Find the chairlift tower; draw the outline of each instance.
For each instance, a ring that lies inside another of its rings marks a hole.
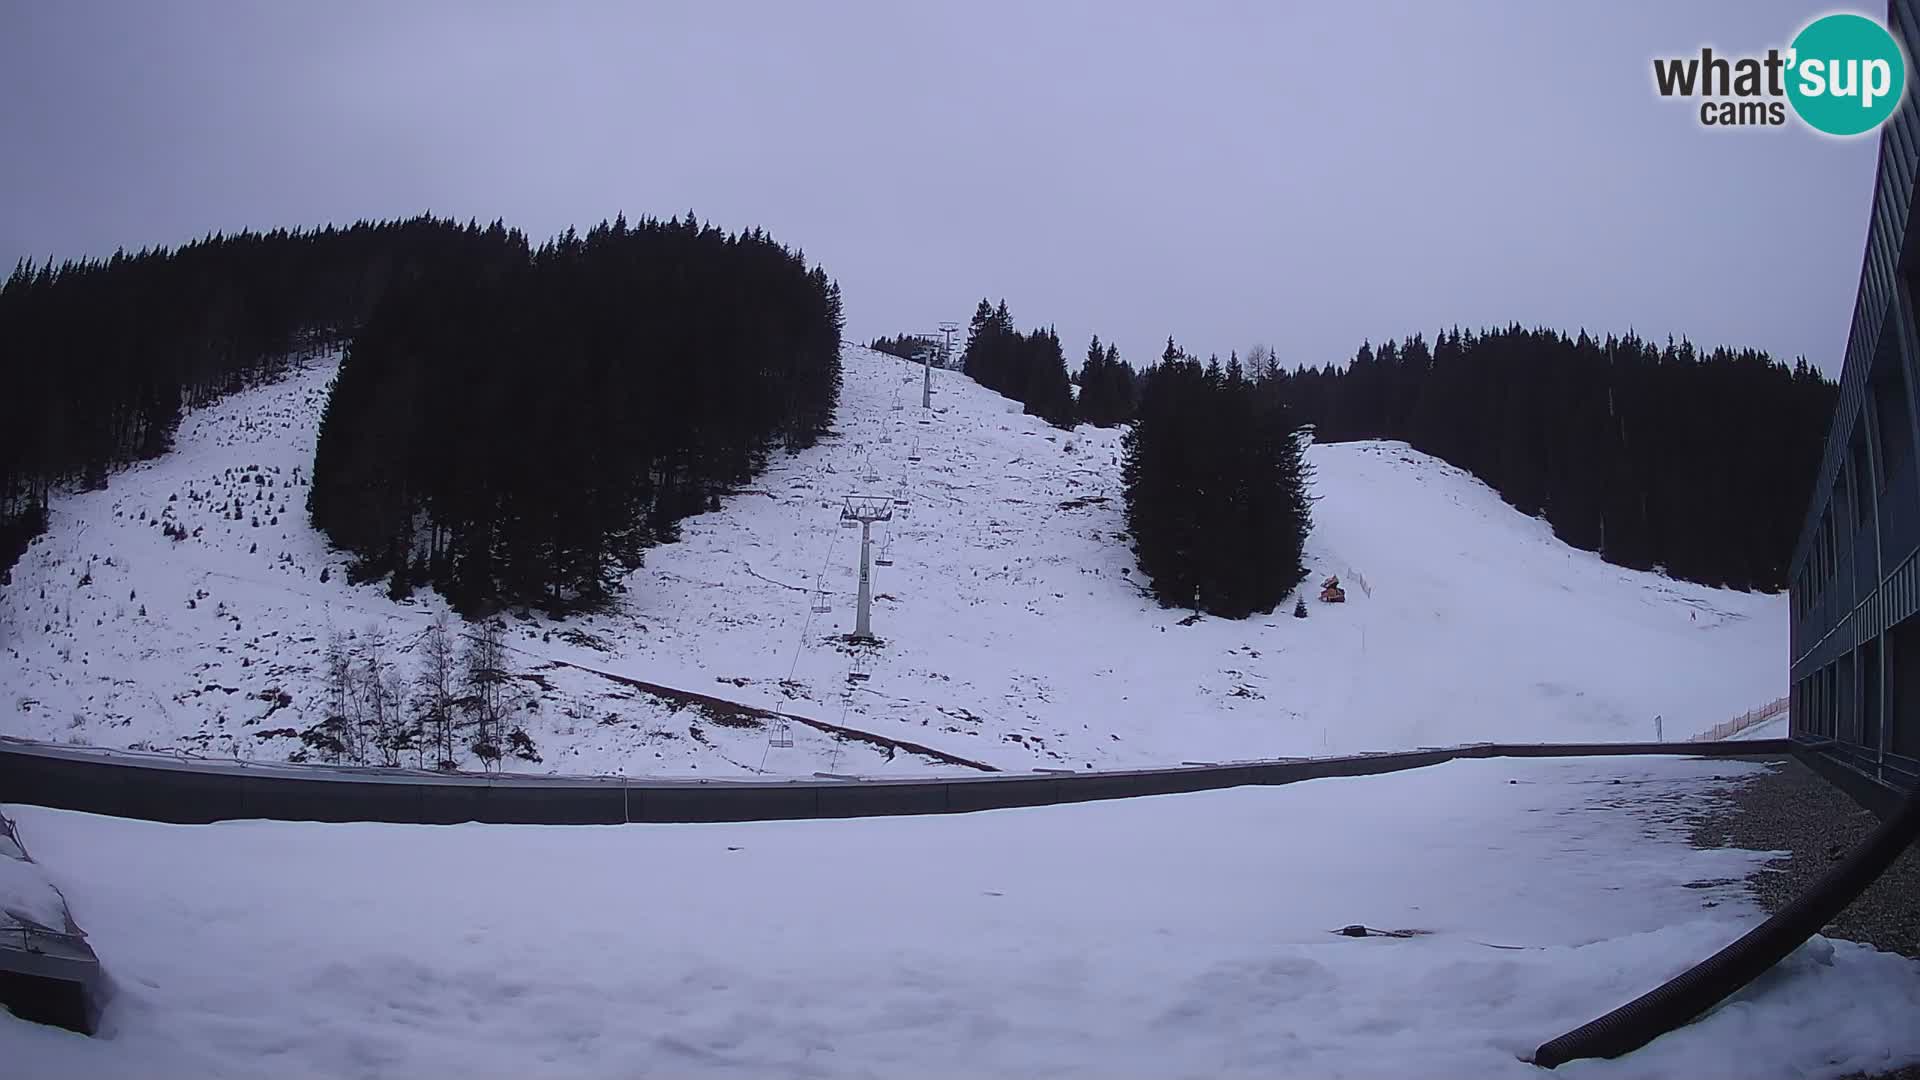
[[[870,621],[871,590],[870,583],[870,544],[872,523],[890,521],[893,515],[892,499],[885,497],[848,495],[845,500],[841,515],[842,521],[848,524],[858,522],[862,531],[856,625],[850,639],[869,643],[877,640],[871,632]]]
[[[943,368],[951,368],[952,337],[959,327],[958,322],[946,321],[938,325],[943,338],[942,355]],[[925,362],[923,389],[923,409],[931,409],[930,394],[931,383],[930,370],[930,355]]]

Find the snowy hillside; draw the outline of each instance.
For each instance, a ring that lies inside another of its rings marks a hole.
[[[1679,739],[1784,691],[1785,598],[1724,592],[1619,569],[1561,544],[1470,476],[1395,443],[1314,447],[1317,502],[1307,620],[1276,614],[1235,623],[1160,609],[1141,594],[1122,535],[1118,431],[1056,432],[955,372],[935,371],[935,412],[919,410],[919,368],[850,346],[836,434],[728,498],[721,510],[686,521],[682,542],[649,551],[618,611],[564,623],[508,617],[527,707],[519,715],[543,760],[508,760],[513,770],[713,775],[925,772],[973,761],[1007,769],[1086,769],[1331,753],[1484,740],[1651,739],[1656,713]],[[396,605],[379,584],[348,586],[343,563],[304,522],[305,481],[330,368],[323,364],[187,416],[173,454],[113,477],[110,489],[58,499],[49,532],[22,559],[0,601],[0,735],[266,758],[286,758],[321,712],[320,655],[330,631],[382,626],[403,652],[443,605],[429,593]],[[860,532],[839,527],[843,497],[882,495],[896,518],[875,528],[874,651],[853,650],[836,639],[852,629]],[[796,722],[787,748],[760,717],[653,692],[670,687],[873,735],[865,742]],[[1326,573],[1341,576],[1349,602],[1327,606],[1310,598]]]

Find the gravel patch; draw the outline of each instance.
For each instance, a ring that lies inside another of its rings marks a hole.
[[[1780,853],[1748,878],[1748,886],[1765,910],[1771,915],[1822,877],[1875,828],[1879,820],[1798,760],[1790,758],[1774,764],[1768,772],[1730,787],[1693,825],[1692,840],[1698,848],[1731,847]],[[1879,949],[1920,959],[1920,846],[1910,846],[1886,871],[1822,931],[1825,936],[1870,944]],[[1875,1080],[1920,1080],[1920,1066],[1912,1066],[1880,1075]]]
[[[1694,825],[1691,838],[1697,847],[1731,847],[1781,853],[1747,880],[1758,902],[1772,914],[1821,878],[1877,826],[1876,818],[1800,762],[1789,759],[1774,765],[1770,772],[1734,785]],[[1866,943],[1880,949],[1920,959],[1920,849],[1910,847],[1890,868],[1823,931],[1828,936]]]

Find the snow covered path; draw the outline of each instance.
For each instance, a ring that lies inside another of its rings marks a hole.
[[[184,828],[16,806],[11,811],[121,987],[98,1040],[0,1018],[0,1055],[11,1076],[283,1077],[1530,1076],[1517,1055],[1662,981],[1737,936],[1761,917],[1736,883],[1761,856],[1689,847],[1683,817],[1710,790],[1757,765],[1672,758],[1465,761],[1387,776],[961,816],[683,826],[561,827],[323,825],[255,822]],[[1846,943],[1816,941],[1733,1003],[1622,1061],[1574,1063],[1565,1076],[1833,1077],[1920,1059],[1920,964]],[[1409,939],[1345,939],[1328,931],[1350,923],[1429,931]]]

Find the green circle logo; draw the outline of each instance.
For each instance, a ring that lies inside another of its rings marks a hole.
[[[1905,89],[1906,60],[1897,42],[1887,30],[1872,19],[1857,14],[1841,13],[1821,17],[1802,29],[1790,45],[1787,95],[1795,111],[1809,126],[1829,135],[1852,136],[1871,131],[1883,123],[1900,103]]]

